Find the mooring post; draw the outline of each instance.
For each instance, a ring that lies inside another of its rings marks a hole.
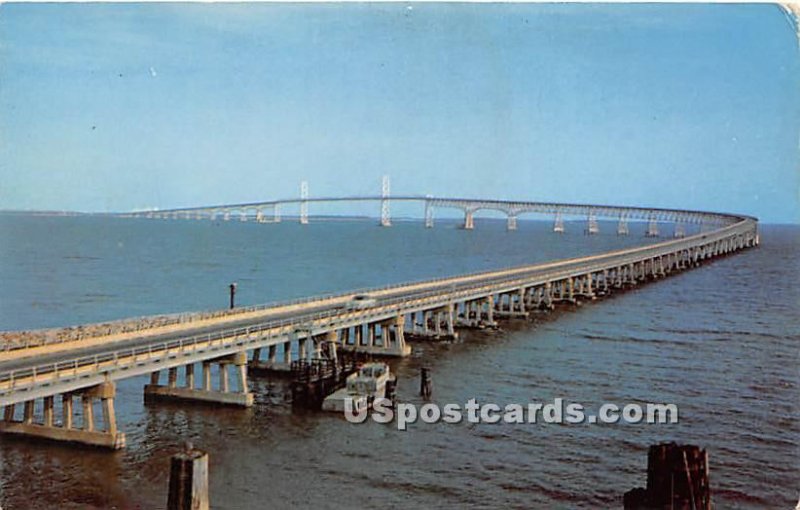
[[[208,454],[192,447],[191,443],[187,443],[186,450],[175,455],[171,459],[168,500],[167,505],[167,510],[209,510],[208,483]]]
[[[420,395],[426,398],[430,398],[432,394],[432,383],[430,375],[430,369],[426,367],[421,367]]]
[[[625,510],[633,510],[647,508],[684,508],[692,510],[711,510],[711,492],[708,476],[708,452],[693,445],[678,445],[674,442],[649,446],[646,488],[637,488],[624,493],[623,504]]]

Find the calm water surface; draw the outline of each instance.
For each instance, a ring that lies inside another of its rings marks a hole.
[[[0,438],[0,505],[4,509],[51,508],[162,508],[166,502],[168,459],[187,438],[210,453],[212,507],[222,509],[302,507],[437,507],[596,508],[621,507],[622,493],[644,483],[647,445],[669,439],[708,447],[717,508],[789,508],[797,502],[800,449],[798,347],[800,296],[797,285],[800,228],[762,225],[762,246],[636,290],[531,322],[508,323],[500,332],[468,332],[456,343],[415,343],[413,357],[395,362],[401,401],[417,402],[418,368],[424,364],[433,370],[435,402],[462,403],[471,398],[505,404],[564,398],[596,410],[602,402],[674,402],[681,408],[679,425],[415,424],[406,432],[373,423],[352,426],[338,416],[292,412],[281,380],[251,379],[257,405],[247,410],[168,404],[142,405],[143,377],[118,384],[118,421],[129,442],[125,451],[112,453]],[[642,225],[632,225],[632,236],[618,239],[610,223],[599,236],[583,237],[581,224],[568,224],[567,236],[552,235],[547,223],[521,222],[518,232],[505,232],[502,222],[477,222],[476,231],[464,231],[445,221],[428,231],[418,223],[400,223],[386,230],[365,222],[259,225],[251,223],[0,216],[0,329],[27,329],[150,314],[225,307],[228,282],[239,282],[238,302],[248,304],[575,256],[644,242]]]

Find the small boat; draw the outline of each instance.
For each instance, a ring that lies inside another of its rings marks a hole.
[[[344,412],[346,399],[352,399],[353,403],[352,412],[358,413],[369,408],[375,398],[387,397],[387,385],[394,385],[397,376],[391,374],[388,364],[379,362],[371,362],[363,365],[354,373],[347,377],[345,387],[338,390],[324,399],[322,409],[326,411]]]

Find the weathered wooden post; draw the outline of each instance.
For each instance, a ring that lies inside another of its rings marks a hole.
[[[191,443],[187,443],[186,450],[173,456],[171,460],[168,501],[166,510],[209,510],[208,481],[208,454],[192,447]]]
[[[654,508],[668,508],[676,510],[711,510],[711,492],[708,476],[708,453],[693,445],[679,445],[673,442],[649,446],[648,458],[647,487],[634,489],[625,493],[623,502],[625,510],[649,509]]]
[[[421,368],[420,391],[420,395],[426,398],[430,398],[432,394],[432,381],[430,375],[430,369],[426,367]]]

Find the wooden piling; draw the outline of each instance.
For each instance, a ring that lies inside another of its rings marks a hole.
[[[208,484],[208,454],[200,450],[194,449],[188,444],[186,451],[174,455],[171,460],[169,487],[167,510],[209,510]]]
[[[650,446],[648,454],[647,488],[636,488],[624,494],[624,510],[667,508],[677,510],[711,510],[711,492],[708,476],[708,457],[707,452],[694,445],[679,445],[675,443],[666,443]]]
[[[430,398],[432,394],[432,381],[430,375],[430,369],[426,367],[421,368],[420,381],[420,395],[426,398]]]

